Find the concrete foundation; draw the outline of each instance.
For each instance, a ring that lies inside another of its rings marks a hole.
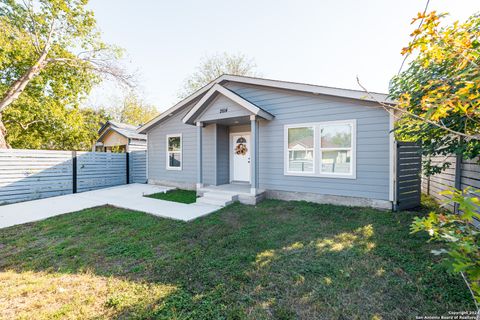
[[[315,193],[274,190],[260,190],[256,195],[250,194],[250,185],[234,184],[230,184],[215,186],[206,186],[197,189],[194,183],[185,183],[170,181],[153,180],[150,178],[149,183],[189,190],[197,190],[197,196],[203,196],[203,193],[209,191],[227,192],[235,193],[238,197],[238,201],[243,204],[254,205],[260,202],[264,199],[274,199],[290,201],[306,201],[324,204],[342,205],[346,206],[361,207],[369,207],[384,210],[392,210],[392,202],[387,200],[383,200],[355,197],[332,195],[319,194]]]
[[[290,201],[306,201],[324,204],[342,205],[346,206],[365,207],[369,207],[377,209],[386,210],[392,210],[392,204],[390,201],[364,198],[353,197],[332,195],[328,195],[312,193],[271,190],[266,190],[266,198],[271,199],[276,199]]]

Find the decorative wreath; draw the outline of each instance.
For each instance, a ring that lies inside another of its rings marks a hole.
[[[245,144],[241,143],[240,143],[236,145],[235,149],[235,153],[238,155],[246,155],[246,154],[248,150]]]

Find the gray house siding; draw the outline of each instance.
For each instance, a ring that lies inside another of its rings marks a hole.
[[[193,188],[196,181],[196,173],[197,167],[196,154],[197,150],[196,143],[196,126],[187,125],[182,122],[182,118],[188,112],[188,107],[177,114],[158,124],[148,131],[148,180],[152,183],[163,183],[172,182],[172,186],[178,184],[185,187]],[[182,170],[166,170],[166,134],[182,134]]]
[[[202,154],[203,164],[203,181],[205,184],[214,185],[216,184],[217,178],[216,170],[217,160],[216,154],[217,154],[216,140],[216,136],[217,124],[210,124],[203,127],[202,140],[203,150]]]
[[[245,116],[251,115],[246,109],[222,95],[218,95],[208,106],[204,112],[195,120],[198,121],[208,121],[229,118]]]
[[[370,102],[277,89],[234,83],[229,83],[224,86],[276,117],[272,121],[260,120],[259,131],[258,173],[260,189],[356,197],[383,200],[389,200],[390,188],[390,161],[389,116],[386,111]],[[356,119],[356,179],[295,176],[284,175],[284,125],[293,124]],[[190,104],[178,113],[159,123],[148,131],[148,150],[149,154],[148,169],[149,181],[163,183],[195,185],[197,165],[196,126],[182,124],[182,119],[194,104]],[[229,133],[245,131],[250,131],[250,126],[226,126],[218,124],[210,124],[203,128],[203,178],[205,184],[223,184],[229,182],[230,170],[230,148]],[[183,134],[183,166],[182,171],[166,170],[166,134]],[[231,111],[238,107],[232,102],[219,96],[209,106],[215,108],[214,113],[218,116],[220,107],[227,107]],[[203,120],[210,119],[209,107],[199,118]]]
[[[193,188],[196,182],[197,162],[196,158],[197,150],[197,129],[195,126],[183,124],[182,119],[190,108],[186,108],[177,114],[157,125],[148,132],[148,136],[152,138],[148,143],[149,156],[148,167],[148,173],[149,181],[153,183],[164,183],[189,188]],[[217,157],[216,136],[217,124],[208,124],[203,129],[202,143],[203,147],[203,175],[204,183],[209,184],[217,184],[217,172],[216,167]],[[182,152],[182,170],[170,170],[166,169],[166,136],[170,134],[182,134],[183,143]],[[224,151],[228,151],[228,145]],[[228,133],[226,140],[228,144]]]
[[[259,184],[261,189],[303,192],[369,198],[383,200],[389,200],[389,149],[389,115],[385,110],[370,103],[348,99],[324,96],[316,96],[309,94],[276,89],[269,89],[231,83],[226,85],[229,89],[275,116],[272,121],[260,121],[259,130]],[[357,119],[356,179],[349,179],[295,176],[284,176],[284,125],[350,119]]]

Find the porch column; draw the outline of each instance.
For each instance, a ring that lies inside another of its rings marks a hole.
[[[202,130],[203,124],[202,122],[198,122],[196,123],[197,129],[197,183],[196,185],[197,189],[198,189],[203,187],[203,175],[202,156],[202,144],[203,146],[202,139]]]
[[[251,194],[256,195],[258,190],[258,133],[258,121],[255,115],[250,115],[251,129],[251,149],[250,153],[251,167],[251,191],[250,189]]]

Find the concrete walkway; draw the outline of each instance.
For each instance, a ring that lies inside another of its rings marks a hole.
[[[45,219],[54,216],[77,211],[97,206],[110,205],[122,208],[143,212],[162,217],[186,221],[217,211],[220,207],[211,205],[201,204],[186,204],[143,197],[147,195],[160,192],[165,192],[172,188],[145,184],[130,184],[126,185],[86,192],[42,199],[0,206],[0,228],[4,228],[10,226]]]

